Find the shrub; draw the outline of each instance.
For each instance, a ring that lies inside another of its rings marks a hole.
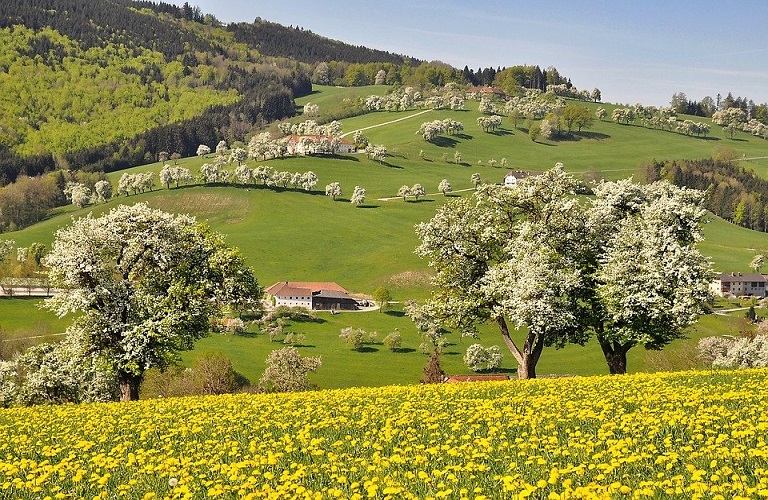
[[[360,329],[356,329],[351,327],[347,327],[341,330],[340,338],[346,343],[354,350],[359,350],[363,345],[365,338],[366,331]]]
[[[295,347],[287,347],[282,349],[271,352],[266,361],[267,366],[260,380],[260,385],[266,392],[281,392],[302,391],[311,389],[312,385],[309,380],[309,373],[317,370],[322,365],[320,357],[302,357]]]
[[[499,346],[492,346],[486,349],[480,344],[471,344],[468,348],[465,354],[464,359],[465,364],[473,371],[478,372],[488,370],[488,371],[500,368],[503,357]]]
[[[392,351],[396,351],[401,347],[402,341],[402,337],[400,331],[397,329],[391,332],[383,339],[383,343],[385,347]]]
[[[443,383],[446,378],[446,374],[442,369],[440,363],[440,351],[433,351],[430,355],[429,360],[425,366],[421,380],[421,383],[426,384]]]

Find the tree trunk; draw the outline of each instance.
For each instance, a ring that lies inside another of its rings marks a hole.
[[[635,344],[620,344],[616,342],[610,342],[602,338],[598,337],[598,339],[602,349],[611,375],[622,374],[626,374],[627,366],[627,351]]]
[[[543,349],[543,339],[537,335],[529,332],[522,351],[518,348],[512,339],[505,321],[503,317],[498,317],[497,320],[503,338],[506,344],[518,363],[518,369],[517,371],[518,379],[525,379],[536,378],[536,367]]]
[[[139,389],[144,375],[137,375],[120,371],[118,373],[118,380],[120,392],[120,401],[134,401],[139,399]]]

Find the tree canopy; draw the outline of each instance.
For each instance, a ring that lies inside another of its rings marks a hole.
[[[519,378],[535,377],[538,360],[545,346],[561,347],[568,343],[584,344],[593,333],[597,335],[611,373],[626,372],[626,352],[636,344],[657,350],[682,335],[682,329],[696,320],[709,296],[710,264],[694,246],[701,238],[704,193],[659,182],[643,187],[627,181],[599,184],[595,189],[596,199],[582,202],[575,195],[578,182],[558,165],[544,174],[525,178],[512,187],[482,184],[472,199],[462,198],[447,202],[430,221],[416,226],[421,243],[416,250],[435,271],[433,296],[412,315],[422,323],[425,316],[435,325],[445,325],[474,336],[478,322],[494,321],[518,364]]]
[[[45,259],[51,284],[64,290],[45,302],[45,306],[60,316],[80,312],[67,331],[68,336],[79,336],[89,351],[109,361],[117,375],[122,399],[137,399],[139,386],[145,370],[156,366],[162,368],[172,363],[176,352],[193,348],[194,341],[208,334],[211,318],[220,315],[225,305],[258,301],[261,291],[251,270],[246,267],[238,250],[226,247],[221,236],[186,215],[173,215],[139,204],[132,206],[120,205],[101,217],[88,215],[57,231],[51,252]]]

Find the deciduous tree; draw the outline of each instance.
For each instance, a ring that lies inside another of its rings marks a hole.
[[[107,359],[117,376],[122,400],[137,399],[139,387],[145,371],[153,366],[164,367],[172,363],[177,351],[191,349],[195,340],[207,334],[211,317],[220,315],[224,305],[258,300],[261,292],[251,270],[245,266],[239,251],[225,247],[222,236],[199,224],[191,216],[175,215],[151,209],[145,204],[119,206],[96,219],[90,214],[57,231],[51,251],[45,259],[51,285],[64,291],[45,301],[45,306],[60,316],[79,313],[67,331],[68,335],[79,335],[89,351]]]

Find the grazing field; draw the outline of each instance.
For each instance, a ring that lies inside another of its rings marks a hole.
[[[257,498],[624,498],[756,498],[768,495],[767,395],[756,389],[768,385],[766,369],[725,372],[694,372],[483,383],[356,389],[275,395],[240,395],[160,399],[130,403],[0,409],[0,490],[6,498],[90,498],[119,495],[128,498],[198,498],[206,496]]]

